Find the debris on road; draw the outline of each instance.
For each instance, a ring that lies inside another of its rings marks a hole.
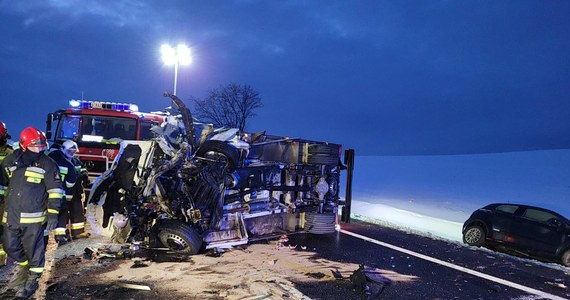
[[[387,278],[383,276],[378,272],[367,268],[361,264],[358,269],[354,271],[354,272],[349,278],[354,286],[357,293],[361,294],[367,298],[365,299],[378,299],[380,295],[384,290],[385,287],[390,285],[391,281]]]
[[[284,247],[278,250],[275,241],[256,243],[243,248],[226,249],[223,256],[214,257],[206,255],[180,256],[168,250],[151,250],[141,247],[133,258],[118,258],[117,252],[127,250],[119,245],[109,246],[104,244],[94,245],[86,245],[77,250],[77,256],[67,256],[59,262],[51,280],[58,283],[50,286],[47,297],[61,299],[102,299],[147,298],[151,296],[155,299],[193,298],[202,299],[215,297],[227,299],[244,299],[265,295],[270,298],[311,299],[298,290],[298,283],[313,285],[329,286],[333,284],[343,288],[346,295],[354,295],[348,280],[337,282],[329,272],[331,268],[343,274],[349,274],[358,266],[350,263],[315,259],[315,253]],[[143,266],[144,272],[132,269]],[[87,276],[77,276],[78,272],[91,275]],[[92,259],[83,258],[88,252]]]
[[[115,286],[129,289],[137,290],[141,290],[150,291],[151,289],[148,285],[138,284],[126,282],[117,282],[116,281]]]

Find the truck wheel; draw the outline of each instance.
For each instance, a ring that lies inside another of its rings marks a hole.
[[[205,158],[211,158],[217,160],[220,154],[223,155],[226,162],[226,166],[229,168],[237,168],[240,157],[240,151],[236,148],[226,142],[215,140],[206,140],[198,149],[196,153],[197,156]],[[218,157],[215,156],[218,155]]]
[[[463,234],[463,242],[471,246],[474,246],[479,247],[484,246],[485,242],[485,232],[483,228],[481,226],[477,225],[470,225],[465,231]]]
[[[179,221],[169,220],[170,221],[165,221],[159,224],[157,230],[157,239],[161,242],[163,246],[167,247],[173,251],[182,254],[192,255],[198,253],[202,245],[202,239],[195,229],[188,225]]]
[[[336,227],[335,229],[336,221],[336,214],[326,214],[310,213],[306,213],[305,218],[305,230],[310,233],[315,234],[328,234],[336,232]]]

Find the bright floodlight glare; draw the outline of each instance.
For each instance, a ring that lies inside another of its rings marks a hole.
[[[135,104],[130,104],[129,109],[129,110],[133,111],[138,112],[138,106]]]
[[[102,142],[103,138],[103,136],[89,135],[84,134],[82,137],[82,141],[89,142]]]
[[[179,44],[177,47],[177,54],[178,60],[181,65],[189,65],[192,61],[191,53],[190,48],[183,44]]]
[[[175,64],[177,60],[176,53],[175,49],[170,46],[165,44],[161,46],[161,50],[163,62],[167,65],[173,65]]]

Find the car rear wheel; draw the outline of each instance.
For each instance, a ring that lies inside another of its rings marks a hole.
[[[569,267],[570,267],[570,249],[567,249],[562,256],[561,263],[566,266]]]
[[[482,227],[478,225],[470,225],[465,231],[463,235],[463,242],[471,246],[475,246],[480,247],[484,245],[485,243],[485,233]]]

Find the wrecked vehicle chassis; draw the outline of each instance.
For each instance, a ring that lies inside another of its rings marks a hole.
[[[244,142],[246,134],[238,133],[231,139],[220,140],[218,135],[195,139],[193,134],[185,141],[173,146],[163,135],[152,141],[122,141],[120,152],[110,169],[96,181],[89,199],[91,213],[88,217],[96,231],[112,235],[117,242],[128,242],[152,248],[163,248],[187,254],[194,254],[205,249],[224,248],[247,243],[252,240],[275,237],[284,234],[301,231],[317,234],[335,233],[339,206],[344,203],[340,198],[340,174],[346,167],[341,162],[341,145],[307,140],[263,135],[257,137],[255,141]],[[185,129],[193,128],[197,124],[185,125]]]

